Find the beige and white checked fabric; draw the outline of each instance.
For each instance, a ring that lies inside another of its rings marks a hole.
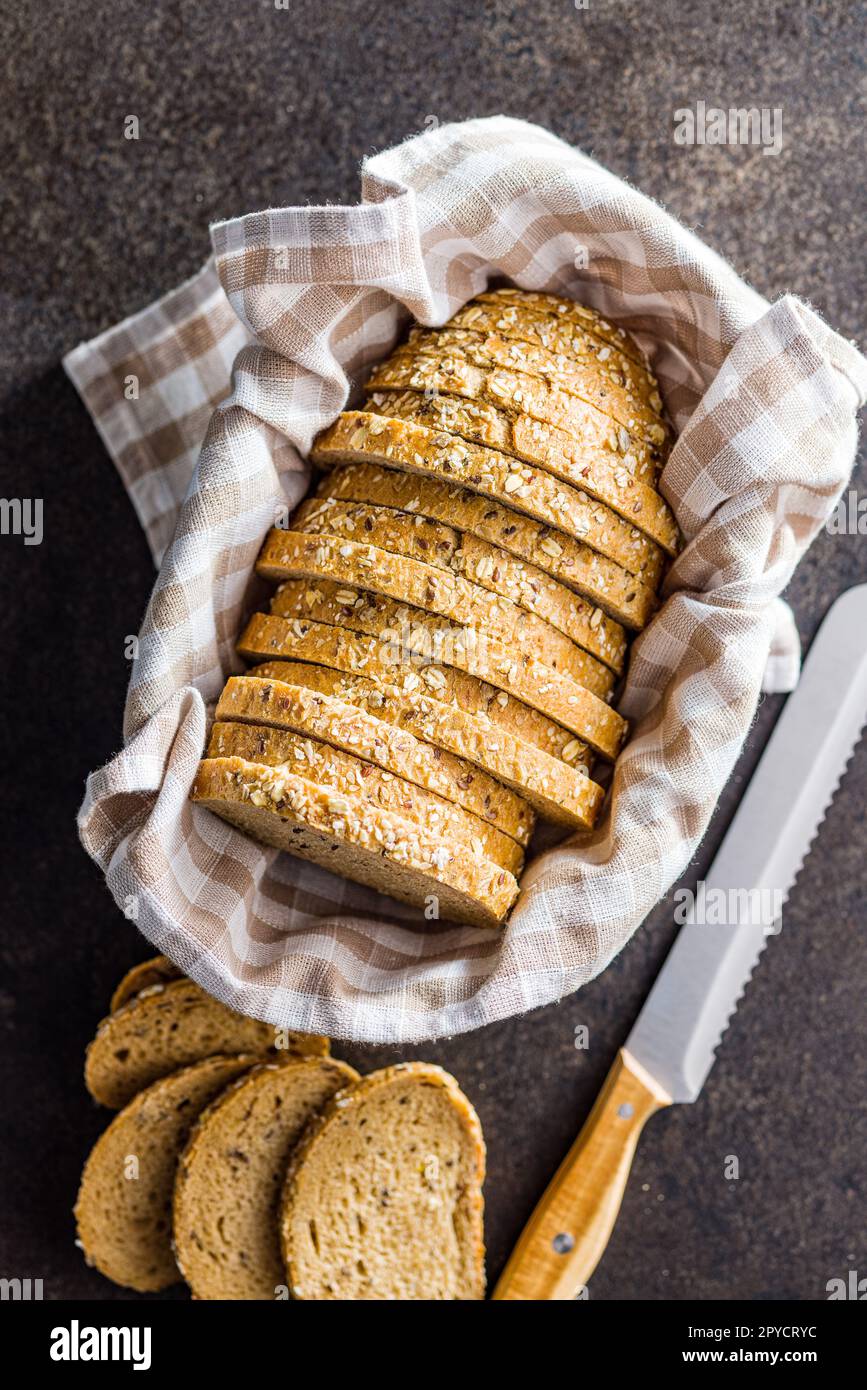
[[[662,209],[544,130],[500,116],[437,129],[366,161],[360,205],[288,208],[255,214],[212,228],[214,256],[199,275],[160,302],[69,355],[65,362],[129,490],[160,568],[145,618],[127,700],[124,750],[90,778],[79,819],[81,837],[120,906],[135,902],[141,932],[212,993],[240,1010],[280,1025],[373,1042],[401,1042],[459,1033],[564,997],[603,970],[693,856],[748,730],[766,670],[769,688],[790,689],[798,670],[797,633],[779,594],[847,482],[856,445],[855,413],[867,393],[867,362],[804,305],[789,296],[770,306]],[[410,317],[438,326],[497,276],[520,286],[574,296],[627,327],[648,351],[679,435],[661,482],[689,543],[669,577],[664,608],[635,644],[622,710],[636,728],[614,774],[611,808],[596,831],[541,855],[525,873],[522,895],[503,934],[427,922],[380,896],[258,845],[187,799],[214,702],[228,674],[241,668],[232,646],[243,619],[261,596],[252,565],[278,510],[299,501],[309,481],[305,457],[313,436],[345,406],[351,384],[390,349]]]

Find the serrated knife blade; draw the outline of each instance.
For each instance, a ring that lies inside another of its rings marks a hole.
[[[641,1130],[649,1116],[672,1103],[695,1101],[712,1066],[717,1047],[768,938],[773,913],[755,912],[755,906],[783,904],[798,874],[867,721],[867,584],[849,590],[831,607],[810,650],[796,691],[789,697],[704,884],[703,905],[725,903],[724,916],[699,910],[697,896],[626,1043],[619,1051],[590,1115],[531,1217],[493,1293],[494,1300],[568,1300],[580,1295],[603,1253],[617,1217]]]
[[[867,718],[867,584],[846,591],[831,607],[812,645],[795,692],[788,699],[704,883],[701,901],[693,904],[624,1047],[675,1103],[695,1101],[713,1064],[715,1052],[761,953],[770,938],[768,917],[756,911],[760,903],[783,904],[798,875],[858,741]],[[712,925],[708,919],[707,903],[723,904],[725,925]]]

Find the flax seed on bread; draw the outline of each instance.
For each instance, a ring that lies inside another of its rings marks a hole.
[[[371,593],[363,593],[354,606],[339,604],[323,585],[311,585],[308,592],[316,601],[305,606],[313,619],[290,615],[285,594],[278,594],[273,601],[283,612],[253,615],[239,641],[238,650],[244,656],[261,661],[296,655],[292,648],[292,637],[311,633],[323,621],[378,637],[380,641],[462,669],[548,716],[605,757],[616,757],[626,733],[626,721],[603,701],[568,677],[548,668],[529,651],[517,650],[491,640],[479,639],[479,634],[428,616],[423,610],[409,608]]]
[[[362,711],[354,701],[344,701],[336,690],[329,691],[301,680],[293,682],[280,677],[277,683],[254,672],[251,676],[229,678],[216,708],[216,720],[262,723],[316,737],[377,764],[383,771],[398,775],[460,806],[475,819],[501,832],[525,847],[534,828],[534,818],[523,799],[502,787],[496,779],[478,772],[463,759],[419,741],[411,732],[400,733],[372,707]]]
[[[666,503],[654,487],[629,470],[614,450],[601,447],[598,440],[577,439],[574,432],[524,414],[510,414],[489,403],[446,394],[439,375],[431,382],[436,394],[425,394],[423,389],[379,391],[369,396],[368,407],[386,417],[399,418],[427,425],[516,460],[516,475],[520,477],[520,463],[547,471],[554,478],[577,489],[630,523],[670,556],[677,554],[679,539],[678,527]],[[613,435],[621,427],[609,422]]]

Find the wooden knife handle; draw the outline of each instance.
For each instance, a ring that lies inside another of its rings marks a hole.
[[[522,1234],[492,1295],[493,1300],[573,1300],[587,1283],[605,1249],[619,1211],[640,1134],[647,1118],[672,1100],[624,1048],[618,1054],[592,1110],[579,1135],[550,1184]]]

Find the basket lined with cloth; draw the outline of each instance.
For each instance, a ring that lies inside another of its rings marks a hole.
[[[749,728],[760,689],[792,688],[799,664],[794,624],[779,596],[799,558],[832,510],[851,470],[867,368],[859,353],[790,296],[771,307],[665,212],[583,155],[536,127],[499,117],[434,130],[366,162],[360,206],[275,210],[214,227],[214,255],[200,275],[150,309],[71,353],[65,363],[124,478],[161,569],[143,626],[127,702],[124,750],[90,778],[79,820],[81,837],[119,903],[135,896],[139,929],[163,952],[225,1003],[277,1025],[373,1042],[399,1042],[456,1033],[562,998],[603,969],[690,861]],[[227,678],[241,669],[234,641],[262,592],[253,569],[263,540],[279,511],[294,508],[308,488],[311,441],[347,406],[352,385],[390,353],[410,323],[441,326],[493,281],[558,294],[591,306],[631,333],[650,360],[677,437],[658,484],[687,542],[666,578],[661,609],[634,644],[620,711],[633,727],[596,829],[539,856],[524,873],[521,896],[501,934],[439,921],[426,923],[376,893],[255,843],[188,800],[212,711]],[[136,400],[123,390],[131,375],[140,383]]]

